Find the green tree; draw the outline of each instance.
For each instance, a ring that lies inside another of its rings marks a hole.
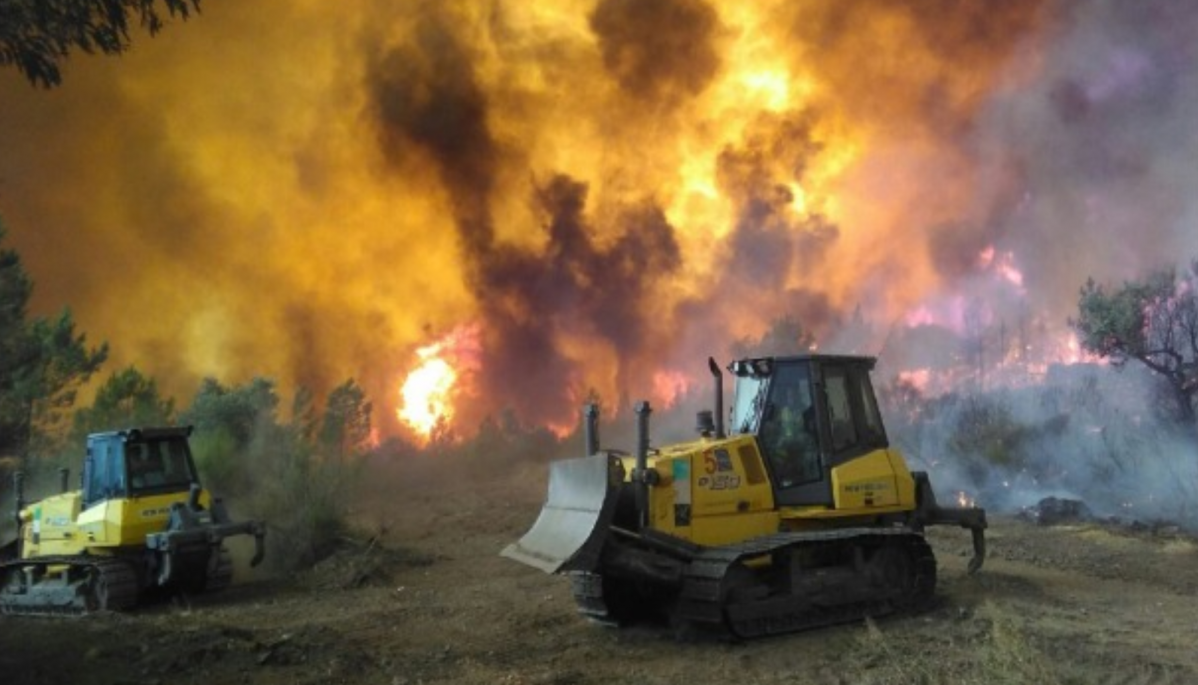
[[[305,442],[311,442],[317,433],[319,423],[315,405],[315,397],[311,390],[305,386],[299,386],[293,398],[291,416],[291,427],[298,439]]]
[[[243,386],[226,387],[214,378],[204,378],[190,406],[179,414],[179,422],[195,426],[192,448],[199,468],[212,487],[219,491],[245,492],[254,481],[254,468],[269,469],[264,465],[266,452],[287,452],[293,443],[276,422],[276,412],[279,400],[272,380],[257,377]]]
[[[180,416],[180,422],[195,426],[197,433],[226,434],[240,450],[248,447],[260,428],[275,426],[279,399],[272,380],[259,377],[240,387],[226,387],[214,378],[204,378],[192,403]]]
[[[195,425],[192,447],[200,472],[210,488],[227,495],[234,506],[266,521],[271,531],[267,536],[268,562],[285,571],[303,567],[329,554],[336,546],[346,526],[346,510],[357,476],[356,462],[327,457],[330,449],[360,450],[370,432],[370,405],[361,389],[350,380],[333,391],[327,399],[325,412],[317,419],[315,398],[307,388],[298,388],[292,402],[291,422],[280,425],[277,414],[280,401],[273,380],[258,377],[242,385],[226,386],[213,378],[204,379],[190,406],[180,413],[180,422]]]
[[[49,88],[61,84],[60,64],[72,50],[113,55],[125,52],[130,46],[130,26],[135,22],[154,36],[163,26],[165,17],[179,17],[185,20],[194,12],[199,12],[200,0],[78,0],[1,0],[0,5],[0,66],[14,66],[33,84]]]
[[[23,419],[29,412],[24,408],[17,391],[17,381],[28,355],[28,337],[26,328],[27,304],[32,292],[32,283],[23,268],[18,254],[14,250],[2,249],[0,253],[0,456],[13,456],[22,451],[25,433]],[[3,239],[3,227],[0,225],[0,239]]]
[[[1085,350],[1110,360],[1113,365],[1121,366],[1130,360],[1136,360],[1164,380],[1169,388],[1178,420],[1191,426],[1197,423],[1194,401],[1198,391],[1198,260],[1180,274],[1174,269],[1157,270],[1141,280],[1124,283],[1119,289],[1111,291],[1089,279],[1080,291],[1078,319],[1069,321],[1080,336],[1080,343]]]
[[[320,441],[331,456],[341,458],[368,450],[371,436],[371,427],[372,403],[367,400],[365,392],[351,379],[331,391],[327,401],[320,432]]]
[[[106,342],[97,347],[88,347],[85,334],[78,333],[70,310],[66,309],[56,318],[27,320],[29,298],[32,293],[32,283],[14,250],[2,249],[0,253],[0,455],[16,455],[24,458],[34,449],[46,449],[59,435],[67,412],[73,405],[79,387],[95,373],[107,358],[108,348]],[[0,240],[5,233],[0,225]]]
[[[112,374],[97,391],[92,406],[75,411],[71,444],[82,444],[88,433],[127,427],[165,425],[174,422],[174,399],[162,397],[154,379],[145,376],[134,367],[130,367]]]

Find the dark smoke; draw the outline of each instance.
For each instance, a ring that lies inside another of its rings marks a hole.
[[[585,392],[573,375],[574,363],[567,360],[555,349],[555,340],[573,336],[610,345],[617,355],[617,375],[626,380],[629,364],[659,340],[664,330],[654,330],[646,303],[651,303],[653,286],[668,280],[681,261],[673,230],[660,210],[650,204],[624,209],[617,217],[618,238],[605,248],[595,242],[596,229],[585,217],[587,186],[565,175],[557,175],[537,191],[537,201],[547,221],[543,229],[549,240],[542,254],[506,248],[483,265],[489,291],[479,293],[487,316],[489,333],[497,347],[484,351],[483,391],[507,397],[513,388],[522,388],[514,403],[531,415],[553,416],[559,421],[572,415]]]
[[[382,149],[392,166],[413,172],[420,168],[409,155],[425,155],[434,163],[444,186],[450,190],[462,247],[473,256],[490,251],[493,236],[489,207],[500,152],[487,127],[487,97],[477,83],[470,50],[448,25],[449,20],[430,9],[420,14],[409,41],[387,49],[369,65],[367,79]]]
[[[620,86],[632,97],[642,102],[663,102],[670,104],[698,94],[708,85],[719,69],[721,61],[715,43],[719,29],[719,20],[713,8],[700,0],[600,0],[590,17],[591,29],[599,40],[604,66]]]
[[[572,398],[597,383],[604,392],[640,398],[645,381],[664,368],[703,383],[705,356],[725,357],[730,341],[760,335],[775,317],[794,316],[829,350],[858,307],[877,333],[862,350],[915,348],[919,364],[963,358],[941,335],[915,333],[911,345],[883,345],[887,332],[919,322],[962,336],[965,310],[978,330],[999,326],[1041,349],[1061,337],[1086,277],[1115,282],[1194,256],[1196,146],[1198,10],[1182,2],[834,0],[721,5],[713,0],[598,0],[594,3],[369,2],[343,7],[264,0],[259,3],[216,3],[201,18],[116,60],[72,60],[65,87],[47,96],[0,72],[0,201],[12,240],[37,280],[35,308],[44,313],[69,304],[90,336],[112,342],[114,365],[137,364],[182,398],[207,374],[233,383],[260,374],[317,387],[354,375],[390,418],[415,348],[479,317],[485,341],[478,412],[516,405],[522,420],[538,423],[573,414]],[[1022,273],[1022,283],[1000,278],[998,263]],[[461,414],[461,429],[469,432],[478,417]]]
[[[787,17],[779,17],[795,43],[803,46],[800,59],[814,67],[829,84],[838,101],[848,103],[857,113],[884,122],[895,132],[920,129],[964,141],[964,136],[976,128],[978,109],[986,104],[997,70],[1028,44],[1051,4],[1043,0],[1015,0],[995,4],[986,0],[965,0],[948,4],[921,0],[881,3],[864,0],[816,0],[789,5]],[[897,31],[902,39],[892,41]]]
[[[406,167],[406,155],[423,154],[433,161],[452,202],[460,244],[471,275],[469,281],[484,320],[484,339],[478,390],[485,396],[500,397],[520,416],[535,416],[561,421],[574,412],[573,406],[585,391],[573,375],[574,365],[559,348],[562,337],[581,336],[613,346],[618,360],[633,359],[653,339],[642,305],[651,285],[670,275],[681,263],[679,249],[663,212],[651,204],[623,209],[615,220],[616,239],[607,247],[598,246],[586,217],[586,184],[558,174],[536,190],[536,203],[546,220],[545,226],[525,229],[521,234],[543,232],[548,242],[539,250],[495,243],[490,208],[500,152],[487,126],[488,101],[476,84],[468,53],[441,19],[429,17],[421,21],[416,43],[387,50],[368,72],[380,138],[388,160],[398,171]]]
[[[820,153],[821,145],[812,138],[811,127],[815,119],[808,111],[793,115],[763,117],[751,128],[742,145],[726,147],[717,160],[717,178],[721,188],[737,204],[736,222],[728,239],[726,269],[722,272],[726,285],[717,289],[738,294],[746,301],[755,301],[753,294],[777,289],[786,293],[777,304],[758,311],[766,321],[788,315],[797,316],[809,331],[825,334],[834,318],[833,307],[824,293],[816,289],[787,286],[788,281],[820,266],[840,234],[838,227],[818,213],[800,213],[795,206],[796,198],[788,182],[792,180],[802,184],[809,161]]]

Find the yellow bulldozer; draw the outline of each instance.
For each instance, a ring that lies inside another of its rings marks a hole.
[[[698,440],[670,446],[651,447],[648,402],[637,404],[637,441],[634,453],[599,448],[596,406],[584,408],[585,457],[551,463],[547,501],[532,528],[501,554],[549,573],[568,575],[580,614],[614,626],[647,618],[664,619],[680,631],[709,630],[746,638],[803,630],[901,611],[917,611],[928,607],[934,596],[938,564],[923,534],[928,525],[947,524],[971,530],[974,555],[967,570],[975,573],[984,561],[986,517],[983,509],[941,507],[924,472],[911,472],[901,454],[888,441],[870,377],[876,359],[860,356],[808,354],[735,360],[727,367],[736,380],[727,430],[723,418],[723,374],[714,359],[707,360],[714,380],[715,410],[698,412]]]
[[[24,502],[23,474],[14,474],[18,537],[0,551],[0,613],[24,615],[77,615],[103,610],[124,610],[134,606],[150,593],[211,591],[230,584],[234,567],[222,541],[233,535],[253,535],[256,547],[251,566],[263,560],[265,527],[258,521],[232,522],[221,501],[201,487],[188,443],[192,427],[149,427],[89,434],[80,490],[68,490],[68,470],[60,470],[60,493],[32,503]]]

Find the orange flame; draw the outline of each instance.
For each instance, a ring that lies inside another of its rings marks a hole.
[[[439,340],[416,350],[420,364],[408,374],[400,389],[401,405],[397,410],[398,417],[426,443],[438,428],[450,425],[456,413],[454,400],[467,391],[463,380],[478,367],[479,328],[475,323],[456,328]]]
[[[1014,253],[1010,251],[996,251],[995,246],[991,245],[983,249],[978,256],[978,265],[985,270],[991,270],[997,275],[1015,287],[1023,293],[1024,277],[1022,271],[1016,266]]]
[[[664,404],[664,408],[670,408],[676,405],[679,400],[689,392],[690,380],[687,375],[679,371],[669,370],[662,370],[653,374],[653,395]]]
[[[398,3],[276,3],[272,11],[237,2],[112,63],[93,58],[76,62],[60,96],[46,98],[16,77],[0,83],[5,219],[50,294],[91,318],[79,323],[112,344],[114,364],[143,366],[177,393],[198,377],[277,376],[281,385],[318,385],[351,369],[407,430],[428,440],[442,426],[505,409],[511,396],[465,398],[473,388],[500,387],[487,374],[545,349],[559,353],[538,371],[538,387],[522,387],[518,418],[563,433],[576,426],[576,411],[561,400],[571,386],[614,399],[637,390],[670,407],[705,377],[701,357],[653,376],[659,356],[680,360],[693,339],[714,352],[788,311],[816,336],[838,332],[837,315],[860,305],[873,321],[939,324],[961,334],[973,304],[957,286],[981,270],[998,282],[1003,303],[1029,292],[1029,313],[1060,322],[1085,274],[1099,275],[1099,256],[1068,260],[1074,242],[1050,226],[1082,226],[1089,235],[1117,235],[1085,179],[1039,173],[1058,166],[1057,151],[1041,160],[1032,131],[1059,130],[1064,146],[1103,121],[1101,96],[1119,108],[1140,89],[1097,95],[1104,73],[1056,64],[1065,25],[1041,3],[954,3],[951,11],[921,3],[567,2],[532,3]],[[96,169],[95,155],[130,149],[128,178],[160,178],[162,191],[147,195]],[[179,288],[176,239],[202,261],[257,265],[254,269],[186,270]],[[146,265],[133,279],[105,279],[89,270],[120,259]],[[77,103],[93,99],[133,124],[102,127]],[[57,178],[69,178],[79,194],[105,202],[57,203]],[[159,301],[181,289],[206,293],[199,309]],[[558,173],[584,189],[566,201],[549,192]],[[251,57],[280,78],[261,85],[243,63]],[[471,367],[485,325],[489,368]],[[118,315],[131,305],[161,313],[150,322]],[[185,219],[180,235],[159,234],[162,216]],[[375,373],[422,344],[394,376]],[[1173,225],[1151,218],[1110,211],[1135,225]],[[521,345],[517,333],[535,328],[538,347]],[[1134,241],[1167,251],[1176,239]],[[64,140],[48,155],[33,140]],[[250,88],[259,88],[261,106],[245,106]],[[412,337],[427,320],[447,327]],[[1040,290],[1049,282],[1068,286],[1065,295]],[[1044,107],[1010,107],[1048,96]],[[1077,158],[1106,160],[1104,147]],[[1029,325],[1027,346],[1044,341]],[[1088,111],[1087,126],[1064,127]],[[38,238],[41,225],[63,233]],[[82,252],[52,252],[67,242]],[[1105,58],[1123,64],[1118,46]],[[264,291],[261,273],[278,285]]]

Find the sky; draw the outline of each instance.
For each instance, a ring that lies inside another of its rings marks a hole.
[[[107,373],[133,364],[185,402],[204,376],[234,384],[265,375],[287,392],[302,384],[322,393],[351,377],[369,392],[383,434],[402,434],[403,384],[433,356],[459,374],[447,400],[464,427],[505,409],[532,425],[573,426],[582,398],[597,393],[612,412],[643,396],[663,405],[706,375],[706,356],[725,359],[732,341],[760,335],[777,317],[792,316],[814,333],[821,349],[879,353],[891,368],[917,367],[956,351],[931,344],[891,344],[918,328],[1021,330],[1019,354],[1049,361],[1067,355],[1068,321],[1086,278],[1112,284],[1196,258],[1198,8],[1175,2],[933,2],[625,0],[542,2],[204,0],[199,16],[134,39],[123,57],[71,55],[61,88],[36,89],[11,68],[0,73],[0,219],[35,282],[34,313],[49,315],[69,305],[87,339],[112,347]]]

